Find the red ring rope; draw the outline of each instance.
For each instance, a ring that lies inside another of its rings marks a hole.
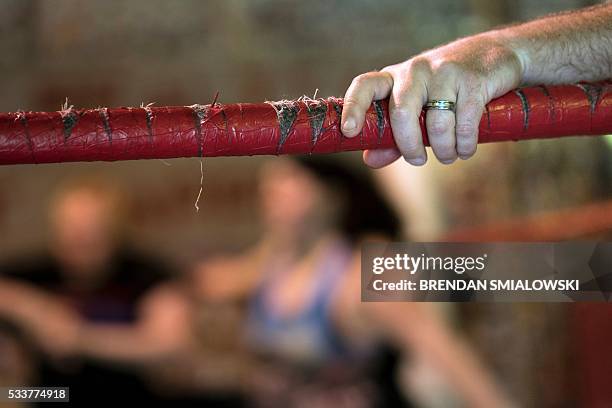
[[[0,164],[20,164],[86,161],[108,161],[157,158],[263,155],[272,154],[327,153],[388,147],[394,146],[386,101],[375,102],[367,113],[364,131],[355,138],[346,138],[338,131],[343,100],[334,98],[312,100],[302,98],[295,101],[272,102],[259,104],[197,105],[182,107],[103,108],[87,110],[68,109],[56,112],[28,112],[0,113]],[[612,80],[598,83],[531,87],[518,89],[490,102],[480,122],[479,143],[525,140],[580,135],[600,135],[612,133]],[[423,114],[421,114],[421,127],[427,144]]]

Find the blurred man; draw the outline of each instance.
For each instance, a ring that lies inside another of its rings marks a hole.
[[[491,100],[504,94],[522,84],[552,84],[602,80],[612,77],[612,4],[608,4],[549,16],[534,21],[471,36],[425,52],[404,62],[386,67],[380,71],[362,74],[355,78],[346,93],[342,121],[342,131],[349,138],[359,134],[364,122],[365,113],[372,101],[390,97],[390,118],[395,140],[398,148],[371,150],[364,153],[364,162],[373,167],[382,167],[391,163],[401,156],[416,167],[425,164],[427,156],[422,140],[419,118],[422,107],[427,107],[426,125],[432,150],[441,163],[450,164],[458,158],[467,159],[475,153],[478,137],[478,126],[486,104]]]
[[[84,180],[64,186],[54,198],[50,211],[51,237],[46,254],[22,260],[0,271],[0,317],[17,326],[33,345],[40,362],[33,384],[43,386],[70,386],[71,401],[142,400],[150,395],[141,375],[145,366],[171,354],[183,344],[174,336],[185,322],[186,309],[181,298],[171,286],[165,284],[166,272],[160,263],[148,256],[139,255],[126,245],[122,229],[125,219],[123,196],[112,184],[93,180]]]

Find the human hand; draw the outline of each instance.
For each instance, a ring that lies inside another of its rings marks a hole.
[[[511,47],[489,32],[459,40],[444,46],[427,51],[404,62],[386,67],[380,71],[366,73],[355,77],[345,95],[341,124],[343,134],[348,137],[355,137],[361,132],[367,111],[373,101],[389,97],[389,110],[390,120],[397,148],[364,151],[364,160],[367,165],[377,168],[390,164],[401,156],[412,165],[421,166],[427,161],[427,154],[423,144],[419,118],[422,109],[429,100],[447,100],[455,103],[455,113],[449,110],[428,110],[426,114],[426,128],[432,150],[439,161],[445,164],[453,163],[457,158],[466,159],[475,154],[478,138],[478,126],[486,104],[491,100],[517,87],[521,81],[523,63]]]
[[[79,353],[80,330],[83,325],[82,320],[78,314],[65,305],[58,299],[50,297],[44,300],[45,308],[40,310],[38,318],[35,319],[30,326],[31,333],[43,351],[54,357],[60,358]]]
[[[70,354],[77,353],[80,329],[82,325],[82,319],[59,297],[25,284],[3,280],[0,283],[0,315],[12,321],[23,329],[41,349],[53,356],[62,357]]]

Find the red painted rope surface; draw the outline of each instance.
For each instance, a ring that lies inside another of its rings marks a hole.
[[[182,107],[102,108],[88,110],[69,109],[57,112],[21,112],[0,114],[0,164],[16,164],[84,161],[108,161],[159,158],[260,155],[271,154],[326,153],[370,149],[394,146],[386,100],[373,103],[367,114],[365,127],[361,135],[350,139],[341,135],[339,128],[342,100],[334,98],[312,100],[304,98],[296,101],[286,101],[257,104],[197,105]],[[521,88],[490,102],[481,120],[479,130],[479,143],[511,141],[581,135],[600,135],[612,133],[612,80],[599,83]],[[422,113],[421,120],[425,143],[428,144]]]

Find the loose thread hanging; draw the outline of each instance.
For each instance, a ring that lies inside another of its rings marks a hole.
[[[200,156],[200,188],[196,199],[194,205],[196,212],[199,212],[200,208],[198,204],[200,199],[203,192],[203,180],[204,176],[203,167],[203,158],[204,157]]]
[[[204,177],[203,164],[203,141],[200,137],[200,155],[199,159],[200,167],[200,186],[198,194],[194,203],[194,207],[198,213],[200,209],[199,205],[199,201],[202,195],[203,191],[203,181]],[[213,109],[217,103],[218,98],[220,93],[221,92],[217,90],[209,109]],[[206,121],[209,118],[205,118]]]
[[[67,101],[58,112],[0,112],[0,165],[129,160],[161,158],[239,156],[285,154],[319,154],[395,147],[389,116],[387,101],[378,101],[369,108],[365,118],[366,125],[360,137],[347,138],[342,135],[340,123],[343,101],[337,98],[315,99],[320,92],[311,98],[290,102],[285,101],[263,104],[235,104],[207,106],[149,107],[149,112],[127,108],[71,109]],[[521,88],[523,99],[513,91],[491,101],[479,123],[479,143],[547,139],[578,135],[603,135],[612,133],[612,91],[612,81],[602,81],[588,86],[571,84]],[[419,121],[425,145],[429,145],[423,112]]]

